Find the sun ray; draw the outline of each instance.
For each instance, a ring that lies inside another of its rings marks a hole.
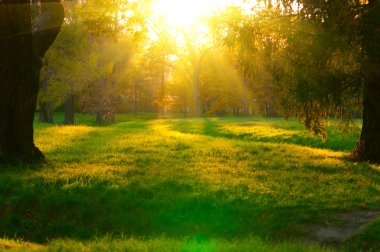
[[[165,18],[169,26],[174,26],[187,27],[199,23],[199,19],[204,16],[209,16],[214,12],[219,10],[223,8],[232,2],[231,0],[210,0],[206,1],[202,0],[175,0],[177,1],[169,0],[157,0],[152,3],[152,8],[154,13],[157,17],[161,17]]]

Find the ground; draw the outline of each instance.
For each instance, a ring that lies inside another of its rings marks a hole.
[[[0,244],[12,243],[25,248],[17,239],[40,245],[53,251],[61,249],[65,251],[81,250],[139,251],[143,250],[152,251],[249,251],[254,247],[256,251],[326,251],[338,249],[352,251],[363,249],[375,251],[380,249],[378,241],[380,198],[380,167],[372,164],[351,162],[346,157],[354,147],[360,133],[360,128],[354,125],[349,133],[344,134],[334,121],[328,126],[329,132],[326,142],[311,135],[295,120],[252,118],[158,118],[154,115],[118,115],[116,125],[95,126],[93,117],[78,115],[76,126],[61,126],[35,123],[35,142],[47,156],[47,163],[39,166],[4,167],[0,172],[0,235],[6,238]]]

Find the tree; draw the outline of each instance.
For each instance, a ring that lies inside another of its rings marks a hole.
[[[51,101],[50,104],[54,107],[64,104],[65,111],[64,124],[69,125],[74,124],[75,120],[74,115],[74,101],[78,94],[83,88],[83,83],[88,77],[90,70],[91,53],[89,45],[89,35],[80,23],[74,21],[72,10],[75,6],[67,6],[66,3],[66,18],[70,20],[63,25],[55,42],[48,51],[45,56],[45,65],[41,72],[41,84],[46,80],[46,93],[43,84],[40,94],[40,102]],[[72,1],[70,4],[74,4]]]
[[[251,92],[246,87],[242,75],[234,63],[233,54],[223,48],[214,48],[213,50],[209,50],[202,60],[202,65],[200,73],[200,85],[203,111],[207,114],[215,114],[220,115],[229,113],[235,115],[244,115],[245,109],[249,110],[248,100],[253,100],[250,98]]]
[[[39,98],[40,119],[50,119],[43,117],[52,116],[52,110],[58,106],[64,105],[64,124],[69,125],[74,124],[74,103],[77,93],[82,90],[83,86],[82,82],[86,78],[87,72],[82,70],[87,66],[90,53],[88,47],[89,36],[84,26],[79,21],[79,15],[78,10],[80,5],[80,1],[66,1],[62,3],[65,11],[65,21],[60,30],[60,32],[54,43],[49,49],[45,55],[44,62],[44,66],[41,72],[41,88]]]
[[[363,16],[362,27],[362,42],[364,58],[362,65],[362,69],[364,74],[363,103],[363,123],[361,135],[356,151],[353,153],[355,157],[361,160],[366,160],[379,163],[380,161],[380,69],[380,0],[369,0],[367,10]]]
[[[82,21],[91,36],[91,41],[90,46],[94,52],[95,63],[92,67],[94,71],[86,82],[86,87],[90,90],[85,90],[82,94],[82,108],[89,112],[96,112],[96,123],[114,123],[117,100],[123,95],[123,91],[121,87],[125,85],[127,77],[127,69],[130,65],[129,63],[133,55],[132,50],[137,48],[137,46],[145,36],[147,31],[145,25],[145,20],[142,12],[146,7],[147,1],[103,0],[99,0],[85,3],[81,12]]]
[[[344,121],[349,120],[349,112],[356,94],[363,94],[363,122],[361,138],[353,155],[356,159],[380,163],[380,73],[379,69],[380,63],[380,0],[347,0],[343,1],[325,0],[283,0],[281,1],[266,1],[267,7],[259,12],[239,18],[229,25],[225,43],[241,45],[241,64],[247,64],[243,57],[255,57],[259,51],[266,50],[272,62],[269,66],[281,96],[276,95],[281,99],[280,103],[290,111],[294,111],[302,120],[307,127],[316,133],[325,134],[324,121],[332,116],[340,117]]]
[[[50,123],[54,123],[53,114],[53,110],[52,105],[50,100],[45,98],[46,97],[48,93],[47,86],[47,82],[46,78],[42,78],[40,82],[41,84],[41,95],[39,99],[39,121],[41,122]]]
[[[87,80],[85,80],[85,86],[81,94],[81,104],[82,110],[87,112],[96,113],[96,122],[100,124],[105,123],[114,123],[117,98],[123,94],[125,84],[127,77],[127,70],[130,66],[129,62],[132,56],[132,52],[133,45],[126,39],[120,38],[117,43],[105,35],[103,38],[98,37],[95,42],[93,40],[91,47],[93,63],[87,65]]]
[[[168,25],[165,19],[159,18],[156,20],[149,20],[148,24],[154,37],[149,41],[147,41],[146,47],[146,53],[142,54],[140,60],[145,61],[141,66],[145,67],[146,76],[149,81],[151,86],[154,90],[152,94],[154,98],[154,103],[160,115],[163,116],[166,112],[168,108],[168,83],[172,73],[172,62],[171,57],[177,52],[175,37],[168,29]]]
[[[59,0],[40,0],[40,14],[38,20],[32,25],[31,17],[32,15],[31,6],[29,0],[4,0],[0,2],[0,60],[1,64],[0,71],[0,112],[1,116],[0,125],[0,160],[3,162],[34,162],[42,160],[44,157],[41,151],[34,145],[33,132],[33,128],[34,112],[36,108],[39,85],[40,70],[42,66],[42,59],[46,51],[54,41],[59,31],[64,19],[64,10]]]
[[[125,90],[127,68],[130,66],[129,62],[144,32],[144,25],[139,16],[142,3],[108,0],[100,0],[98,1],[74,1],[64,2],[66,17],[60,32],[54,44],[47,53],[44,61],[45,65],[42,72],[42,79],[47,81],[47,92],[41,92],[40,99],[42,103],[49,101],[55,107],[64,105],[65,115],[64,124],[74,124],[74,109],[79,108],[83,112],[96,114],[96,122],[101,123],[114,123],[114,114]]]

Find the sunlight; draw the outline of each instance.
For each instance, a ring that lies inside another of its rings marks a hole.
[[[152,21],[149,34],[150,38],[155,42],[160,36],[160,31],[165,30],[174,37],[176,38],[177,45],[185,45],[184,33],[192,39],[197,41],[197,44],[202,44],[204,45],[210,42],[208,37],[209,33],[209,26],[205,20],[215,14],[221,13],[228,7],[233,6],[237,6],[241,8],[246,12],[249,12],[257,2],[256,0],[251,0],[247,1],[243,0],[178,0],[152,0],[151,4],[152,16],[151,14]]]
[[[179,0],[175,1],[171,0],[157,0],[152,2],[152,7],[155,17],[163,17],[170,27],[180,27],[184,28],[193,25],[199,25],[201,17],[209,16],[223,9],[227,6],[235,3],[237,1],[229,0],[210,0],[206,1],[200,0]]]
[[[35,140],[36,144],[40,149],[46,153],[49,152],[54,151],[59,148],[65,147],[69,141],[75,139],[79,142],[79,141],[88,137],[90,133],[96,131],[95,127],[83,126],[65,126],[63,127],[59,126],[51,127],[35,132]]]

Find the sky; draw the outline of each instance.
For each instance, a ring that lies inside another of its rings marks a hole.
[[[241,0],[153,0],[152,3],[153,15],[156,17],[161,17],[165,18],[169,26],[177,26],[186,27],[200,22],[199,19],[204,16],[208,16],[213,14],[215,12],[222,11],[227,6],[232,5],[236,5],[243,6],[243,8],[249,9],[248,6],[252,5],[252,0],[251,3],[245,3]]]

